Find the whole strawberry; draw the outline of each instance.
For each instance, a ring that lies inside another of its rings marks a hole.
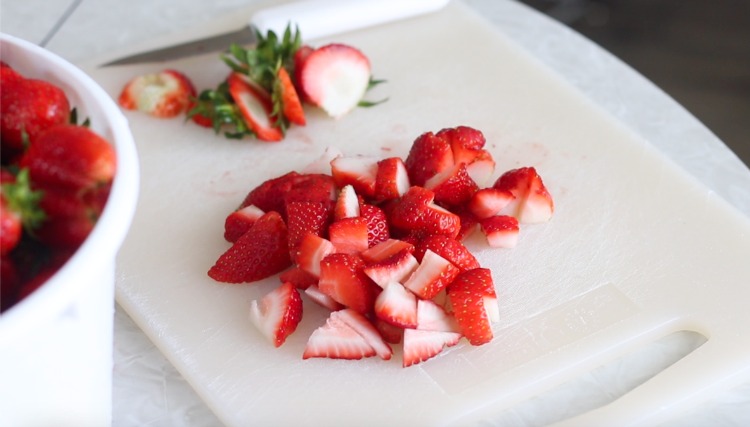
[[[16,177],[3,169],[0,199],[0,255],[4,256],[10,253],[18,244],[21,239],[24,229],[31,232],[41,224],[45,217],[44,212],[40,209],[39,204],[42,194],[31,189],[27,170],[22,170]]]

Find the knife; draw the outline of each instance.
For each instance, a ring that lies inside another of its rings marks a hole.
[[[248,25],[238,30],[201,39],[127,56],[101,65],[108,66],[173,60],[209,52],[225,50],[233,43],[249,45],[256,41],[256,30],[264,35],[270,30],[281,36],[288,24],[296,25],[305,40],[319,38],[437,11],[445,7],[450,0],[308,0],[288,3],[259,10],[250,19]]]

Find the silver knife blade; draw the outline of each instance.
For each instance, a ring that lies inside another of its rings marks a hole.
[[[216,52],[228,49],[231,44],[249,45],[256,42],[256,33],[251,27],[246,26],[238,30],[213,36],[156,49],[128,56],[102,64],[101,67],[110,66],[123,65],[148,62],[156,62],[173,60],[195,55],[212,52]]]

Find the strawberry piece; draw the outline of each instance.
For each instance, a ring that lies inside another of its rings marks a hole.
[[[356,48],[344,44],[334,43],[317,48],[311,52],[307,52],[305,58],[299,64],[298,83],[308,102],[323,109],[330,117],[339,118],[346,114],[356,107],[365,95],[371,79],[370,64],[366,56]]]
[[[482,132],[474,128],[466,126],[457,126],[459,127],[441,129],[436,135],[443,139],[450,145],[456,159],[456,163],[461,162],[469,163],[472,159],[472,154],[481,149],[485,146],[486,140]]]
[[[423,300],[421,299],[417,301],[417,323],[415,328],[421,330],[452,332],[461,332],[454,317],[448,314],[444,308],[431,300]]]
[[[306,121],[304,111],[295,87],[287,71],[284,67],[280,67],[277,73],[277,80],[281,87],[280,91],[281,95],[281,100],[283,111],[283,115],[292,123],[299,125],[305,125]]]
[[[293,55],[294,71],[294,82],[300,99],[305,102],[310,102],[309,95],[305,92],[303,87],[299,83],[301,80],[301,72],[304,68],[304,63],[308,57],[315,49],[308,45],[301,45]]]
[[[254,205],[265,212],[276,211],[285,216],[285,197],[295,184],[305,176],[293,171],[275,178],[269,179],[252,189],[247,195],[239,207],[244,207],[250,205]]]
[[[378,317],[375,317],[372,322],[375,327],[383,338],[386,343],[393,344],[398,344],[402,341],[402,337],[404,329],[383,320]]]
[[[368,248],[368,232],[367,223],[365,219],[361,217],[355,217],[351,218],[342,218],[331,223],[328,229],[329,239],[336,249],[337,252],[352,254],[358,254]]]
[[[454,165],[453,153],[450,144],[443,138],[436,135],[431,132],[427,132],[416,138],[404,163],[412,186],[424,186],[428,179]]]
[[[334,181],[338,187],[342,188],[348,185],[352,185],[358,195],[368,198],[373,197],[375,190],[375,184],[377,172],[377,161],[375,158],[362,156],[343,156],[335,158],[331,162],[331,172]]]
[[[479,263],[472,253],[459,241],[444,235],[433,235],[425,238],[418,242],[415,246],[414,256],[418,262],[421,262],[428,249],[448,261],[457,267],[460,271],[464,271],[480,267]]]
[[[335,184],[331,176],[323,174],[304,174],[295,179],[290,189],[284,194],[283,199],[285,204],[302,201],[307,202],[317,202],[322,203],[328,206],[332,205],[336,193]]]
[[[379,357],[384,360],[389,360],[393,352],[390,346],[384,340],[378,331],[368,319],[364,315],[357,311],[350,308],[346,308],[331,313],[330,317],[340,319],[362,336],[365,340],[376,352]]]
[[[424,187],[432,191],[435,195],[434,200],[441,205],[453,207],[463,205],[469,201],[478,189],[477,185],[468,174],[465,163],[459,163],[438,173],[426,181]]]
[[[221,255],[213,266],[208,270],[208,275],[216,281],[229,283],[253,282],[263,279],[280,272],[291,265],[288,246],[287,227],[280,215],[273,211],[265,214],[225,252]]]
[[[297,288],[305,290],[312,286],[317,286],[318,278],[297,266],[292,266],[292,267],[284,271],[279,275],[279,279],[282,283],[286,282],[290,282]]]
[[[320,266],[323,259],[336,251],[335,246],[328,240],[314,234],[308,234],[303,237],[298,246],[297,251],[292,258],[301,269],[317,278],[320,276],[321,271]]]
[[[460,220],[457,215],[433,203],[434,193],[422,187],[412,186],[409,190],[391,209],[390,217],[392,226],[407,232],[418,232],[423,235],[436,234],[444,234],[454,238],[460,229]]]
[[[361,313],[371,312],[378,287],[363,273],[364,261],[356,254],[334,253],[325,257],[320,263],[320,278],[318,286],[321,291],[340,303]]]
[[[496,164],[494,159],[488,151],[484,150],[480,150],[471,162],[466,165],[467,172],[471,179],[480,186],[485,186],[489,184],[491,178],[494,173]]]
[[[380,243],[389,239],[390,235],[387,216],[383,210],[376,206],[364,203],[360,204],[360,216],[367,222],[368,240],[368,248],[372,247]]]
[[[318,284],[307,287],[304,291],[308,297],[319,305],[332,311],[340,310],[344,308],[344,306],[335,301],[335,300],[326,294],[320,291]]]
[[[231,212],[225,219],[224,234],[224,238],[229,242],[234,242],[243,234],[249,230],[252,226],[264,213],[261,209],[253,205],[249,205]]]
[[[366,340],[363,336],[345,322],[339,317],[329,316],[325,324],[313,331],[306,344],[303,354],[303,359],[316,358],[324,358],[358,360],[364,358],[375,356],[377,352]]]
[[[377,297],[374,304],[374,311],[376,316],[380,319],[393,325],[403,328],[416,328],[418,319],[417,312],[417,299],[415,295],[398,282],[390,282],[385,286],[383,291]]]
[[[264,90],[259,87],[252,85],[239,73],[232,72],[227,79],[228,89],[231,96],[238,108],[247,127],[251,129],[259,140],[271,142],[279,141],[284,138],[282,130],[277,127],[274,121],[271,117],[272,111],[272,105],[270,97]]]
[[[472,197],[467,206],[471,213],[479,219],[487,218],[496,215],[507,206],[515,198],[510,191],[493,188],[484,188],[477,191]]]
[[[402,159],[398,157],[392,157],[381,160],[377,162],[377,168],[374,192],[373,198],[380,201],[399,198],[408,191],[411,185],[406,167]]]
[[[537,223],[549,221],[554,211],[554,204],[551,196],[534,167],[523,167],[506,172],[498,178],[493,187],[500,190],[508,191],[514,195],[514,200],[505,207],[500,213],[516,217],[520,223]]]
[[[453,346],[457,344],[461,338],[461,334],[454,332],[431,331],[425,330],[405,329],[403,337],[403,356],[402,367],[408,367],[423,362],[434,357],[438,354],[442,352],[444,348]]]
[[[384,260],[406,249],[410,253],[414,253],[414,245],[408,242],[396,239],[388,239],[388,240],[381,242],[361,253],[362,258],[369,264],[376,263]]]
[[[480,224],[482,231],[486,237],[489,246],[496,248],[514,248],[517,244],[519,236],[519,222],[515,217],[504,215],[498,215],[480,220]]]
[[[278,287],[265,295],[259,300],[253,300],[250,304],[250,321],[261,333],[268,340],[276,347],[280,347],[295,330],[302,318],[303,310],[302,300],[298,291],[293,284],[287,282],[282,284]]]
[[[382,288],[385,288],[389,283],[394,282],[403,283],[417,268],[419,263],[409,249],[402,249],[401,251],[383,260],[373,263],[368,264],[363,270],[366,275]]]
[[[472,345],[482,345],[492,340],[493,334],[490,323],[498,316],[497,309],[497,301],[490,270],[483,268],[479,268],[461,273],[453,281],[448,288],[448,295],[453,312],[461,332]]]
[[[458,241],[463,241],[476,231],[479,226],[479,219],[469,210],[467,206],[454,208],[453,211],[459,218],[460,224],[459,231],[454,239]]]
[[[288,244],[290,252],[290,256],[294,257],[303,238],[308,234],[313,234],[317,236],[324,237],[330,221],[331,213],[330,215],[331,208],[329,204],[319,202],[303,201],[294,201],[286,204],[287,223],[288,233]]]
[[[124,87],[118,97],[118,103],[124,109],[141,111],[159,118],[171,118],[187,112],[197,95],[194,85],[186,75],[176,70],[168,69],[163,71],[138,76],[130,80]]]
[[[334,212],[334,219],[340,219],[360,216],[360,203],[356,191],[352,185],[344,185],[339,192],[338,197],[335,203]]]
[[[458,268],[451,263],[434,252],[428,249],[425,253],[418,267],[403,285],[422,299],[431,299],[449,285],[460,272]]]

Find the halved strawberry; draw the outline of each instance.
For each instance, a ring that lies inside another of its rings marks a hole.
[[[421,330],[452,332],[461,332],[454,317],[448,314],[444,308],[431,300],[425,300],[421,299],[417,301],[417,324],[415,328]]]
[[[315,284],[304,289],[305,294],[312,300],[319,305],[328,309],[332,311],[340,310],[344,308],[344,306],[337,302],[332,298],[328,295],[320,291],[319,287]]]
[[[251,84],[240,74],[236,72],[232,72],[227,79],[229,93],[236,104],[246,124],[255,134],[257,138],[264,141],[275,142],[283,139],[283,132],[279,129],[271,118],[272,110],[272,104],[269,95],[260,88]]]
[[[480,220],[480,224],[482,231],[486,237],[489,246],[497,248],[513,248],[517,245],[519,234],[519,222],[515,217],[504,215],[497,215]]]
[[[461,273],[453,281],[448,288],[448,295],[453,312],[461,332],[472,345],[481,345],[489,342],[494,337],[490,325],[497,315],[497,301],[490,270],[483,268],[479,268]]]
[[[430,250],[456,266],[459,270],[464,271],[480,267],[479,262],[463,243],[457,240],[444,235],[432,235],[423,239],[415,245],[414,255],[418,262],[421,262],[427,250]]]
[[[441,205],[453,207],[463,205],[469,201],[478,189],[477,185],[468,174],[465,163],[458,163],[453,166],[446,169],[436,174],[425,182],[424,187],[432,191],[435,195],[434,200]]]
[[[303,354],[303,359],[316,358],[325,358],[358,360],[363,358],[375,356],[377,352],[366,340],[366,339],[339,317],[329,316],[325,324],[313,331],[306,344]]]
[[[431,178],[438,173],[454,165],[453,155],[450,144],[446,142],[444,138],[437,136],[431,132],[426,132],[415,139],[411,147],[405,163],[411,185],[416,186],[424,186],[427,180]]]
[[[336,251],[335,246],[328,240],[314,234],[306,234],[299,243],[296,254],[292,257],[294,261],[301,269],[317,278],[319,277],[321,271],[320,266],[323,259]]]
[[[401,251],[383,260],[373,263],[368,264],[362,271],[383,289],[390,283],[395,282],[403,283],[418,267],[419,263],[409,249],[402,249]]]
[[[461,334],[454,332],[435,331],[411,329],[405,329],[403,339],[403,356],[402,367],[408,367],[420,363],[432,358],[444,350],[444,348],[453,346],[457,344],[461,338]]]
[[[549,221],[554,211],[554,204],[551,196],[534,167],[523,167],[508,171],[499,177],[493,186],[494,188],[511,192],[515,198],[499,213],[514,216],[522,223],[536,223]]]
[[[482,188],[473,195],[467,206],[470,211],[479,219],[487,218],[496,215],[503,209],[515,198],[511,192],[506,190],[502,190],[495,188]]]
[[[187,112],[196,96],[196,91],[192,81],[184,74],[174,69],[167,69],[159,72],[141,75],[130,80],[125,86],[118,97],[118,102],[121,107],[130,110],[138,110],[159,118],[171,118]]]
[[[304,111],[299,97],[292,81],[287,71],[284,67],[279,67],[277,74],[277,81],[280,86],[281,100],[283,111],[283,115],[292,123],[299,125],[305,125],[306,121]]]
[[[329,239],[338,252],[354,254],[358,254],[368,248],[368,232],[367,221],[361,217],[351,217],[349,218],[342,218],[331,223],[328,229],[328,233]]]
[[[363,98],[369,86],[371,78],[370,64],[368,58],[360,51],[353,47],[338,43],[334,43],[317,48],[311,52],[307,52],[306,57],[299,63],[298,82],[308,102],[323,109],[331,117],[338,118],[346,114],[356,107]]]
[[[377,355],[384,360],[389,360],[393,352],[391,348],[383,339],[379,332],[365,316],[359,312],[350,308],[344,308],[344,309],[332,312],[330,317],[337,318],[341,320],[360,334],[365,340],[365,341],[375,349]]]
[[[386,215],[383,210],[376,206],[362,202],[360,205],[360,216],[367,222],[368,238],[368,248],[376,245],[390,238],[390,234],[387,216]]]
[[[430,299],[434,297],[441,291],[449,285],[460,272],[458,268],[451,263],[434,252],[428,249],[425,253],[418,267],[403,285],[410,290],[423,299]]]
[[[321,291],[340,303],[361,313],[369,313],[372,309],[378,287],[366,276],[362,270],[365,262],[356,254],[334,253],[325,257],[320,263],[320,278],[318,286]]]
[[[290,282],[297,288],[305,290],[312,286],[317,286],[318,278],[297,266],[292,266],[292,267],[284,271],[279,275],[279,279],[282,283],[286,282]]]
[[[209,277],[220,282],[232,283],[251,282],[259,280],[280,272],[291,265],[288,247],[287,227],[280,215],[276,212],[272,211],[265,214],[226,251],[222,254],[208,272]]]
[[[361,253],[362,258],[368,263],[374,263],[382,261],[404,250],[407,250],[412,253],[414,252],[414,245],[408,242],[396,239],[388,239],[382,242],[381,242]]]
[[[374,198],[379,201],[398,198],[405,194],[411,186],[405,164],[401,158],[397,157],[391,157],[378,161],[377,166],[377,170],[375,183]]]
[[[374,304],[374,310],[375,314],[378,318],[398,327],[405,328],[416,328],[418,319],[417,312],[417,299],[415,295],[398,282],[389,282],[384,289],[377,297]]]
[[[264,213],[261,209],[253,205],[249,205],[231,212],[225,219],[224,234],[225,241],[234,242],[243,234],[249,230],[252,226]]]
[[[349,185],[353,186],[357,194],[367,198],[373,197],[375,190],[375,186],[377,171],[377,159],[373,157],[363,156],[344,156],[335,158],[331,162],[331,172],[334,181],[339,188]]]
[[[287,223],[288,233],[288,243],[291,256],[294,258],[301,241],[308,234],[312,234],[325,238],[328,225],[330,224],[331,218],[330,212],[331,208],[329,204],[320,202],[302,201],[294,201],[286,204]]]
[[[302,318],[303,309],[302,302],[299,292],[293,284],[286,282],[265,295],[259,300],[252,300],[250,306],[250,319],[254,326],[276,347],[280,347],[285,341],[296,329]]]
[[[334,219],[339,219],[343,218],[356,217],[360,216],[360,202],[355,189],[350,183],[342,187],[338,193],[338,197],[335,203],[334,212]]]

